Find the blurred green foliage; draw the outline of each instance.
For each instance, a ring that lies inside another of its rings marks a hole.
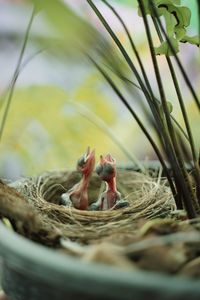
[[[108,152],[114,147],[113,143],[103,132],[93,125],[86,119],[82,117],[73,105],[73,101],[85,105],[101,118],[103,119],[105,123],[112,127],[115,123],[117,119],[117,114],[115,109],[111,104],[101,88],[98,84],[98,76],[91,75],[74,91],[73,95],[55,86],[33,86],[28,88],[16,89],[4,134],[1,147],[1,159],[9,152],[17,154],[26,167],[27,174],[32,174],[55,168],[74,168],[79,157],[85,150],[88,145],[97,149],[97,154]]]
[[[98,30],[88,22],[82,18],[60,0],[48,1],[50,0],[31,0],[35,6],[36,13],[43,13],[46,19],[49,24],[49,30],[50,28],[49,36],[45,37],[45,43],[48,42],[51,47],[59,46],[57,47],[64,47],[65,51],[67,51],[69,55],[76,56],[80,54],[80,52],[87,52],[91,49],[95,47],[97,41],[103,39]]]
[[[17,154],[24,165],[26,174],[34,174],[46,170],[69,167],[74,168],[78,157],[83,153],[88,145],[97,149],[97,155],[110,152],[119,160],[124,158],[117,147],[109,137],[97,127],[81,115],[73,103],[79,103],[85,106],[104,121],[114,132],[124,146],[132,152],[132,149],[142,158],[149,153],[149,145],[144,144],[141,135],[141,131],[131,121],[128,114],[124,117],[118,115],[117,109],[119,109],[118,104],[113,103],[109,98],[108,93],[104,91],[102,83],[102,77],[96,73],[88,76],[85,81],[70,93],[55,86],[34,86],[27,88],[16,89],[12,100],[11,109],[9,113],[4,135],[2,141],[0,154],[2,161],[6,158],[7,153]],[[117,54],[115,59],[114,47],[109,45],[105,38],[98,33],[95,28],[90,25],[85,21],[77,16],[66,6],[60,0],[49,1],[31,0],[43,9],[54,35],[46,37],[47,44],[56,57],[58,47],[61,52],[68,51],[67,54],[73,55],[77,63],[77,59],[81,59],[80,53],[80,49],[84,51],[89,52],[98,47],[103,51],[110,50],[107,61],[116,59],[120,69],[122,69],[122,62]],[[195,141],[199,144],[198,117],[194,113],[195,109],[191,105],[190,101],[188,101],[188,111],[189,115],[193,116],[193,122]],[[146,43],[142,42],[138,46],[141,54],[145,56],[147,51]],[[130,9],[138,1],[124,1],[131,4]],[[146,60],[148,67],[151,71],[149,64],[149,60]],[[171,87],[169,84],[169,89],[171,93]],[[120,122],[123,117],[123,123]]]

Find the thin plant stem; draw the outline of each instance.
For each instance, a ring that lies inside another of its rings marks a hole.
[[[194,142],[190,126],[189,121],[185,107],[181,91],[179,85],[177,77],[173,66],[171,60],[169,56],[165,55],[168,65],[171,75],[175,89],[180,106],[182,114],[187,132],[188,137],[190,144],[191,149],[194,163],[198,160],[197,159]],[[161,42],[163,42],[162,36],[161,34],[155,18],[154,16],[153,18],[154,26],[155,26],[157,33]]]
[[[153,47],[151,43],[151,56],[153,53],[154,57],[152,56],[154,65],[155,73],[158,83],[159,90],[161,95],[162,104],[163,104],[164,115],[166,119],[168,127],[168,132],[166,131],[165,124],[165,120],[160,120],[161,115],[158,112],[151,104],[151,97],[149,103],[151,109],[153,113],[157,113],[157,125],[161,124],[162,129],[161,131],[164,136],[161,140],[164,144],[166,148],[167,154],[174,168],[176,186],[178,191],[177,198],[179,198],[182,193],[184,200],[185,204],[188,215],[191,218],[195,216],[195,212],[191,203],[193,202],[187,199],[192,199],[193,194],[192,194],[189,182],[185,172],[184,167],[181,163],[180,153],[173,128],[171,124],[170,117],[162,83],[160,76],[159,71],[155,57],[155,53],[152,52]],[[128,54],[113,31],[110,27],[105,19],[97,8],[91,0],[86,0],[90,5],[114,41],[124,57],[125,60],[135,75],[140,85],[143,92],[148,100],[150,96],[149,93],[146,89],[144,84],[138,72]],[[180,199],[177,203],[178,207],[181,208]],[[181,194],[181,189],[183,191]],[[170,140],[169,135],[171,138]]]
[[[122,18],[121,17],[114,8],[114,7],[107,2],[107,0],[100,0],[104,3],[111,9],[120,22],[126,33],[131,46],[134,53],[136,57],[138,62],[144,79],[147,87],[152,98],[152,99],[156,100],[157,104],[159,104],[159,100],[155,98],[149,81],[143,64],[138,51],[133,40],[129,31]],[[187,140],[188,138],[186,134],[178,122],[171,116],[171,117],[185,137]],[[141,89],[141,87],[133,82],[132,81],[128,81],[131,83],[136,87],[140,89]],[[124,78],[125,77],[121,78],[124,79]],[[157,108],[158,110],[158,105]],[[127,78],[126,80],[128,80]]]
[[[137,84],[122,74],[118,71],[117,70],[113,70],[113,68],[111,68],[111,66],[105,64],[106,67],[118,77],[124,82],[126,82],[127,85],[131,85],[135,87],[140,90],[141,90],[141,87]],[[170,114],[170,116],[173,121],[176,125],[179,130],[187,141],[189,141],[189,139],[186,132],[184,130],[178,122],[173,116],[173,115]],[[157,103],[160,103],[158,99],[156,98],[154,98]]]
[[[135,55],[141,70],[146,86],[150,96],[149,96],[147,100],[155,119],[156,119],[156,122],[153,122],[153,125],[157,134],[159,139],[160,139],[161,135],[159,134],[159,130],[162,126],[162,123],[160,119],[159,110],[159,101],[155,101],[155,96],[152,89],[146,72],[138,51],[133,40],[129,31],[123,20],[116,10],[115,10],[113,6],[108,3],[107,0],[100,0],[108,6],[117,18],[121,24],[127,36],[130,43],[132,49]]]
[[[156,121],[154,122],[153,123],[156,130],[156,132],[164,148],[165,142],[165,141],[168,137],[167,133],[164,126],[163,125],[159,112],[159,101],[156,100],[147,77],[146,73],[139,55],[129,32],[125,24],[122,19],[112,6],[105,0],[102,0],[113,12],[117,17],[122,25],[127,35],[133,50],[136,56],[142,71],[143,76],[145,80],[145,82],[149,90],[149,96],[147,99],[147,94],[145,94],[147,100],[153,114]],[[123,47],[120,43],[116,36],[106,21],[96,7],[92,3],[92,8],[93,8],[107,30],[116,43],[123,55],[123,53],[121,50]],[[172,151],[170,149],[166,151],[168,151],[168,155],[172,155],[171,154]],[[180,203],[181,201],[176,202],[179,203],[179,208],[181,208],[181,204]],[[165,135],[165,137],[163,140],[163,135]],[[137,74],[135,74],[136,76],[137,78]],[[121,47],[118,46],[120,45]]]
[[[100,0],[103,2],[110,8],[118,19],[124,29],[130,43],[132,49],[136,57],[138,62],[144,79],[146,84],[147,89],[148,89],[150,94],[153,100],[155,97],[149,81],[143,64],[138,51],[133,40],[129,31],[122,18],[121,17],[114,8],[114,7],[107,2],[107,0]],[[157,108],[156,106],[157,110],[158,110],[158,105]]]
[[[0,128],[0,141],[1,141],[7,118],[13,95],[16,81],[17,80],[20,67],[25,51],[27,44],[30,32],[35,13],[35,8],[34,6],[28,25],[25,34],[24,39],[17,64],[13,77],[10,88],[6,105],[5,109],[1,123]]]
[[[144,93],[145,97],[147,100],[156,121],[155,123],[160,135],[160,138],[163,144],[165,143],[165,139],[163,139],[163,134],[167,140],[167,134],[165,128],[161,119],[160,112],[155,101],[152,101],[152,99],[144,83],[132,61],[128,54],[116,35],[111,28],[96,6],[95,5],[92,0],[87,0],[87,1],[106,29],[117,46],[124,58],[130,68],[135,76],[140,86],[143,93]],[[172,149],[168,149],[168,155],[171,155]]]
[[[169,38],[168,37],[166,32],[163,26],[161,21],[160,20],[156,10],[154,2],[151,0],[150,1],[152,11],[158,22],[160,28],[165,37],[168,44],[173,54],[179,68],[186,83],[193,97],[199,111],[200,111],[200,101],[191,83],[190,79],[189,79],[185,70],[180,60],[177,55],[175,50]]]
[[[87,0],[88,3],[94,11],[95,13],[98,17],[107,31],[110,35],[114,41],[124,58],[130,68],[135,76],[146,98],[146,99],[150,99],[150,96],[147,89],[146,88],[144,83],[138,72],[131,59],[127,52],[121,43],[116,35],[108,24],[107,22],[95,5],[92,1],[93,0]],[[155,113],[157,111],[157,117],[159,117],[158,115],[158,111],[156,110],[154,109]],[[155,106],[155,103],[152,104]]]
[[[160,135],[160,139],[166,152],[168,157],[171,157],[172,165],[173,166],[176,159],[176,157],[174,153],[174,150],[170,141],[165,125],[162,120],[161,118],[160,111],[159,111],[155,108],[155,104],[154,101],[152,106],[152,100],[140,76],[131,59],[123,46],[107,22],[98,9],[91,0],[87,0],[87,1],[98,17],[114,41],[123,56],[125,60],[136,77],[147,100],[154,116],[158,130]],[[180,193],[177,193],[175,197],[177,206],[180,210],[182,207],[180,195]],[[177,189],[178,190],[180,190],[178,182],[179,181],[179,177],[178,176],[174,178]]]
[[[187,113],[185,107],[182,95],[176,75],[174,68],[171,61],[170,57],[166,55],[166,57],[165,55],[168,64],[171,75],[175,89],[181,110],[183,118],[187,132],[188,137],[192,155],[194,167],[195,177],[197,189],[199,190],[197,194],[200,194],[200,173],[199,168],[197,162],[198,159],[196,153],[193,137]],[[163,42],[162,36],[161,34],[158,26],[155,17],[153,17],[154,26],[155,26],[157,33],[161,42]],[[199,203],[200,205],[200,199],[198,199]]]
[[[182,190],[182,194],[185,207],[189,218],[194,218],[196,215],[195,211],[193,207],[193,202],[195,202],[195,198],[193,192],[188,176],[187,172],[185,169],[177,141],[173,126],[172,125],[168,110],[167,103],[163,86],[157,62],[153,43],[150,29],[145,11],[143,0],[138,0],[141,11],[143,19],[147,37],[154,69],[158,85],[160,95],[166,120],[166,122],[172,145],[173,152],[174,152],[172,157],[173,159],[175,176],[178,178],[179,183]]]
[[[120,99],[122,102],[126,107],[134,118],[145,135],[149,141],[152,146],[162,165],[164,171],[169,182],[170,187],[175,198],[176,200],[176,191],[171,177],[169,173],[168,169],[160,151],[151,136],[148,132],[144,126],[142,122],[137,115],[123,95],[121,93],[117,86],[115,84],[105,71],[98,65],[94,59],[89,56],[89,58],[95,66],[100,72],[109,84]]]
[[[134,43],[130,33],[122,18],[121,17],[114,8],[114,7],[107,2],[107,0],[100,0],[103,2],[111,9],[122,25],[128,37],[130,44],[135,55],[138,61],[142,73],[147,87],[152,98],[152,99],[156,100],[157,104],[159,104],[159,100],[155,98],[145,70],[141,59],[136,47]],[[188,138],[178,122],[171,116],[173,120],[179,128],[183,133],[187,140]],[[128,81],[131,83],[136,87],[140,89],[141,89],[141,87],[131,81]],[[157,108],[158,110],[158,105]]]

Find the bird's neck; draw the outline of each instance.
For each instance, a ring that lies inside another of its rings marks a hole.
[[[109,181],[107,183],[108,190],[114,192],[116,191],[116,178],[115,177],[113,178]]]
[[[81,186],[83,189],[87,189],[87,188],[89,184],[90,174],[83,174],[83,176],[81,180]]]

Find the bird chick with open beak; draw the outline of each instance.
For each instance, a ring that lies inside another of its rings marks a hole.
[[[117,191],[116,184],[116,160],[109,154],[103,157],[101,154],[100,158],[100,162],[98,166],[96,167],[96,171],[99,176],[106,184],[106,189],[100,196],[97,202],[93,203],[90,208],[92,210],[105,210],[113,208],[120,208],[126,206],[130,205],[129,204],[128,202],[121,199],[121,194]]]
[[[90,151],[90,147],[88,147],[85,154],[77,161],[77,169],[82,175],[81,181],[76,184],[69,190],[61,195],[61,202],[60,204],[67,206],[73,206],[78,209],[82,210],[86,210],[88,207],[88,187],[90,178],[92,173],[94,169],[95,161],[95,150]]]

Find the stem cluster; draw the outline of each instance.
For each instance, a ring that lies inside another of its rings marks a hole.
[[[189,89],[199,111],[200,105],[200,101],[184,68],[172,45],[158,14],[153,0],[149,0],[149,4],[151,8],[151,17],[153,22],[151,26],[145,11],[144,0],[137,0],[142,16],[149,50],[152,62],[159,95],[159,99],[156,97],[145,69],[143,61],[141,56],[130,33],[123,20],[115,9],[109,4],[107,0],[101,0],[113,13],[117,17],[125,32],[130,43],[131,48],[134,54],[134,60],[130,55],[104,17],[92,0],[86,0],[89,4],[105,28],[118,49],[124,61],[134,76],[137,82],[132,82],[124,72],[123,68],[116,67],[116,64],[109,59],[105,60],[108,66],[122,82],[124,86],[129,93],[134,89],[139,89],[143,93],[149,108],[146,112],[146,115],[153,125],[159,139],[159,143],[155,141],[151,134],[145,126],[145,123],[138,115],[110,74],[100,62],[90,56],[90,59],[101,73],[116,94],[132,115],[149,141],[162,165],[164,170],[176,202],[177,208],[185,208],[189,218],[195,218],[200,209],[200,171],[197,152],[194,141],[191,128],[188,114],[186,109],[177,74],[170,57],[166,55],[166,60],[177,97],[184,123],[184,128],[178,123],[176,119],[172,116],[166,96],[165,87],[163,83],[157,58],[155,53],[154,42],[152,36],[152,30],[156,30],[158,37],[161,42],[165,40],[172,52],[176,63]],[[189,174],[186,168],[186,164],[190,165],[193,172]],[[168,165],[172,171],[172,177],[169,172]],[[104,61],[107,56],[103,53]]]

